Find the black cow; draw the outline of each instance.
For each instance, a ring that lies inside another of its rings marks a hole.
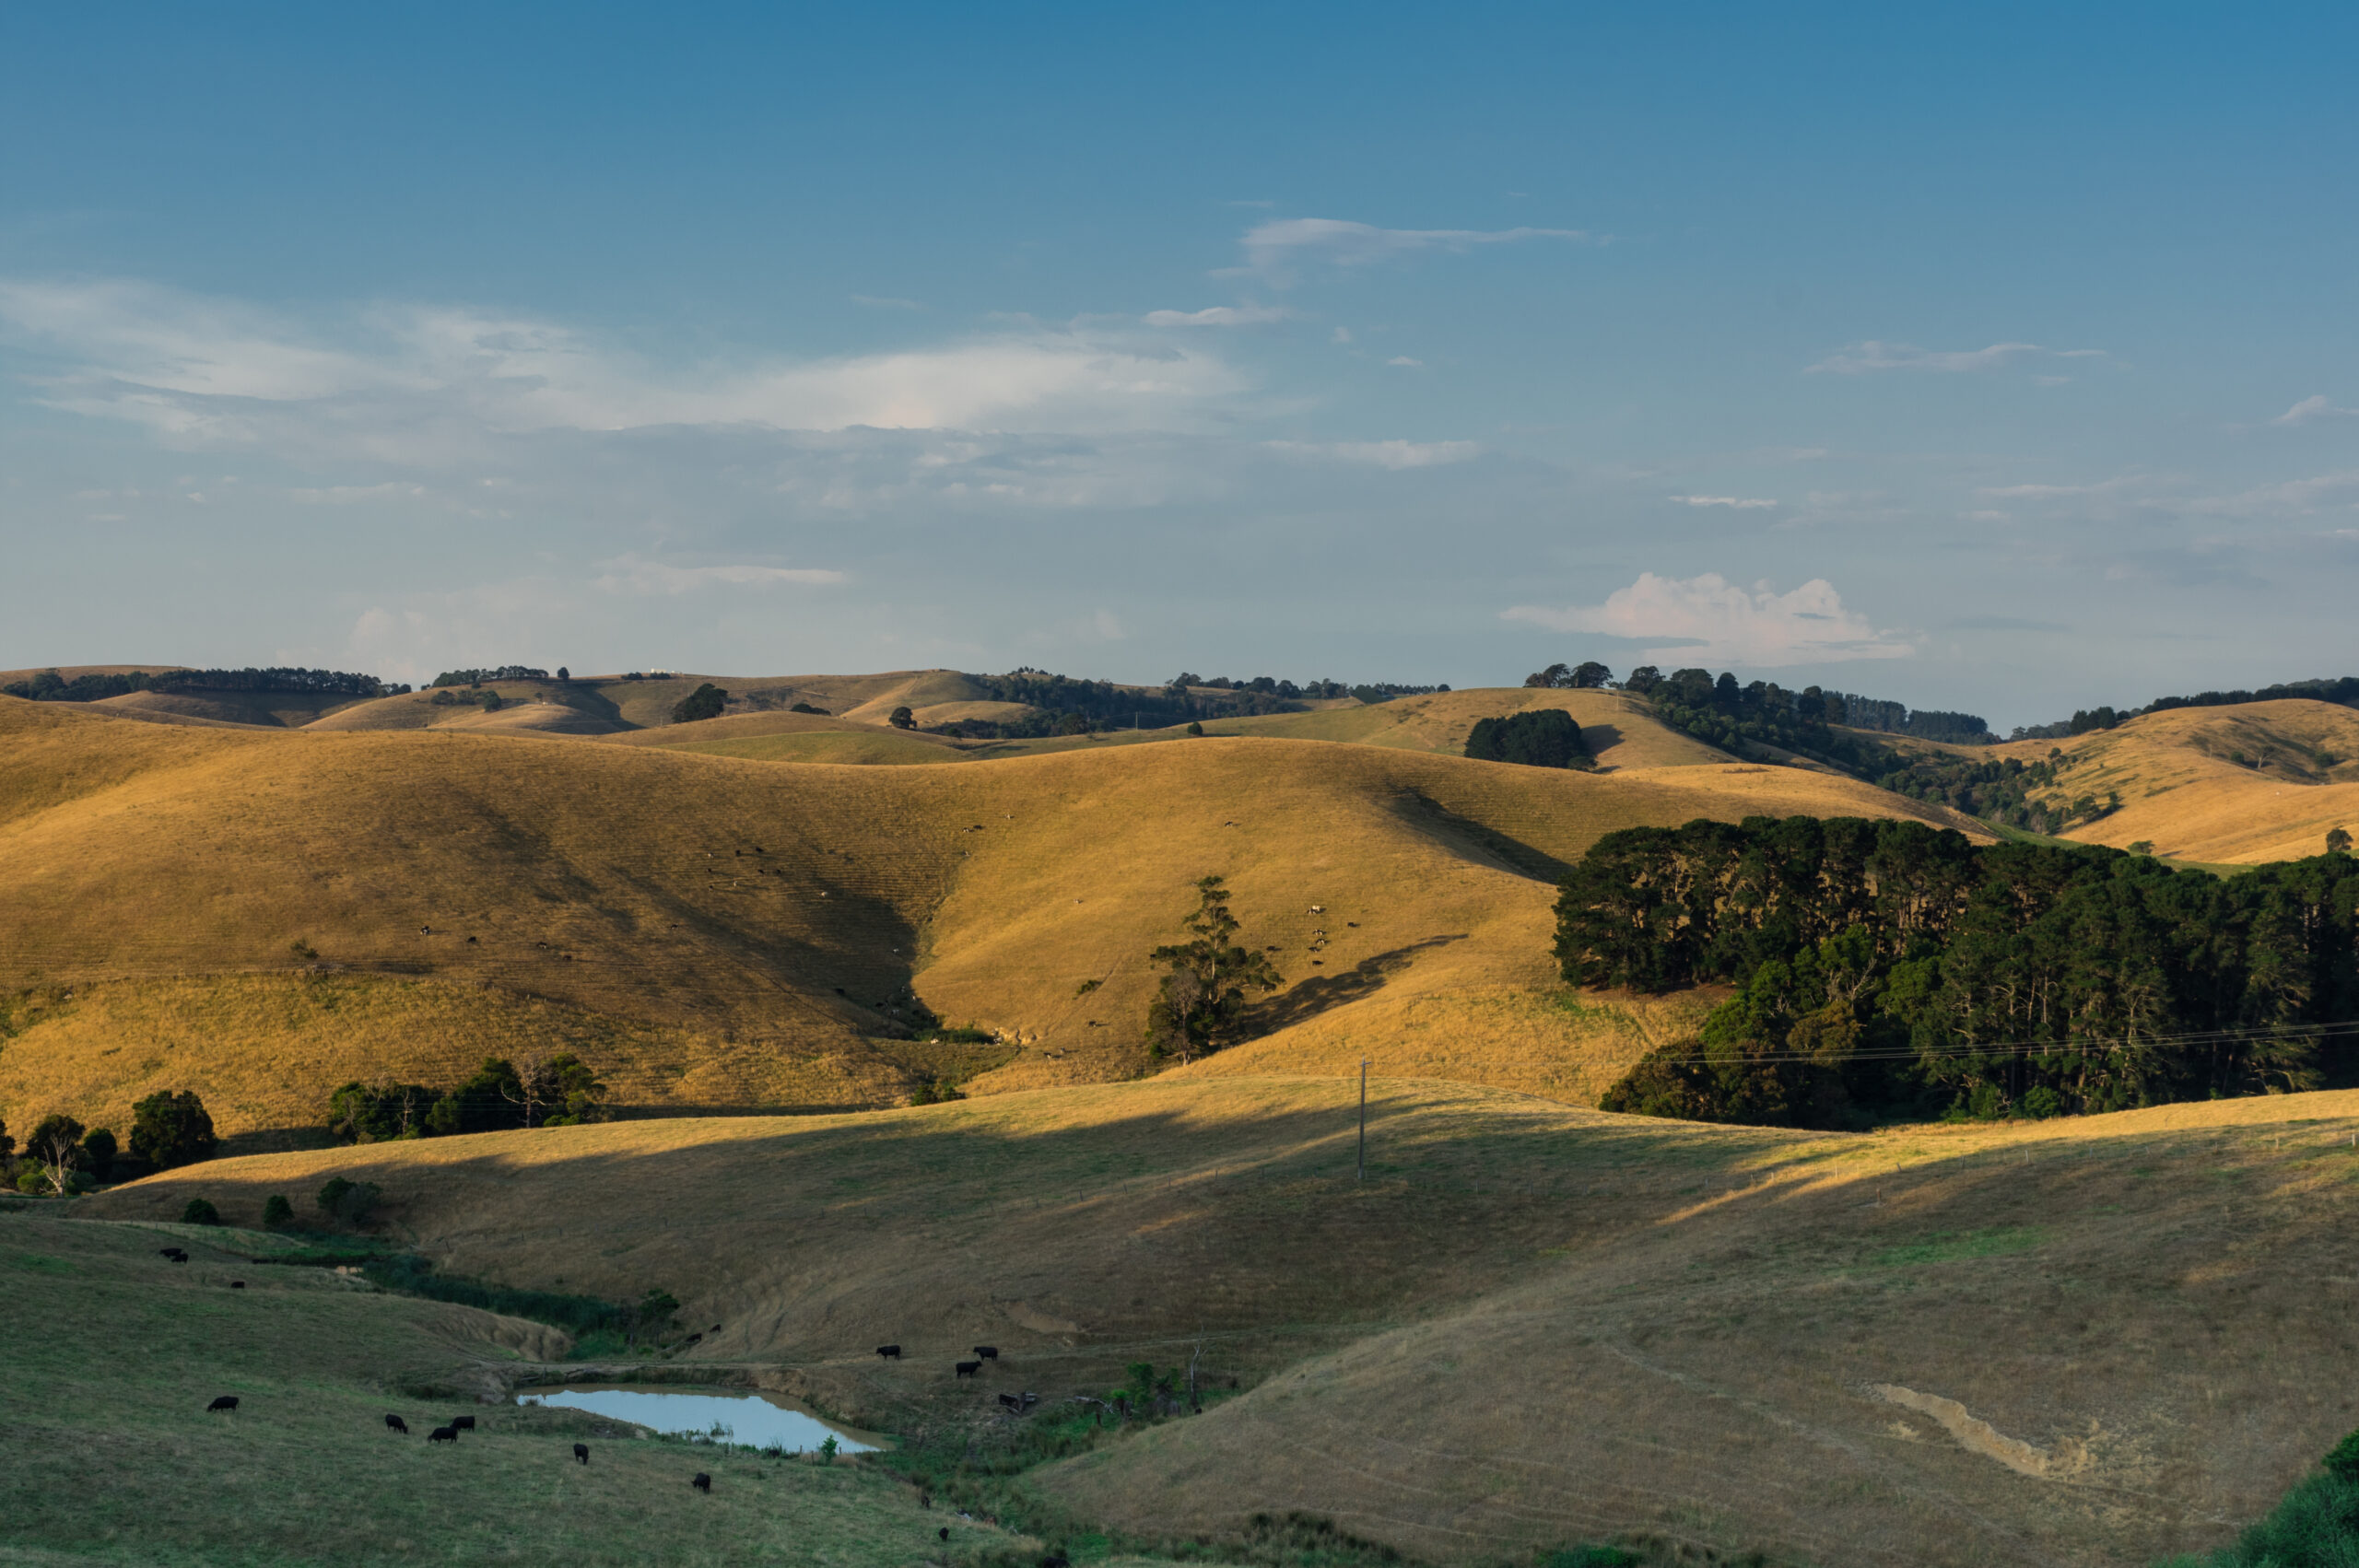
[[[235,1290],[241,1290],[245,1288],[245,1282],[241,1280],[234,1280],[229,1282],[229,1288]]]
[[[453,1426],[446,1425],[432,1429],[428,1434],[428,1443],[446,1442],[456,1444],[458,1432]]]
[[[709,1494],[711,1487],[710,1476],[704,1472],[698,1472],[692,1479],[691,1485],[696,1489]]]
[[[1039,1568],[1071,1568],[1070,1560],[1063,1554],[1059,1551],[1042,1559]]]
[[[901,1355],[901,1347],[898,1344],[879,1346],[874,1352],[884,1359],[898,1359]]]
[[[177,1263],[184,1263],[188,1261],[188,1254],[179,1246],[167,1246],[158,1250],[160,1256]]]
[[[449,1424],[456,1431],[471,1431],[475,1429],[476,1425],[475,1418],[470,1415],[461,1415],[452,1419]]]
[[[938,1538],[942,1540],[946,1541],[949,1538],[949,1531],[946,1527],[939,1527],[938,1534]]]
[[[234,1412],[239,1409],[240,1399],[235,1396],[222,1396],[215,1398],[206,1408],[208,1413],[217,1411],[228,1411]]]
[[[387,1428],[406,1435],[408,1432],[405,1422],[402,1417],[396,1414],[389,1413],[384,1416],[384,1422]]]
[[[998,1395],[998,1402],[1008,1409],[1020,1410],[1023,1407],[1023,1402],[1016,1395],[1002,1393]]]
[[[981,1363],[979,1360],[955,1363],[956,1376],[962,1378],[976,1375],[980,1372]]]
[[[586,1466],[589,1462],[589,1450],[585,1444],[576,1443],[573,1446],[573,1454],[578,1463]]]
[[[996,1360],[1000,1354],[996,1346],[977,1345],[972,1348],[972,1352],[979,1358],[984,1360]]]

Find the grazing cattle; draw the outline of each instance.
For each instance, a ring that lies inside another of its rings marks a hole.
[[[1071,1568],[1070,1561],[1063,1553],[1059,1552],[1041,1559],[1040,1568]]]
[[[428,1434],[428,1443],[446,1442],[456,1444],[457,1439],[457,1430],[452,1426],[446,1425],[432,1429]]]
[[[177,1263],[185,1263],[188,1259],[188,1256],[184,1250],[178,1246],[168,1246],[158,1249],[160,1256]]]
[[[397,1414],[389,1413],[384,1416],[384,1422],[387,1428],[406,1435],[408,1432],[405,1420]]]
[[[240,1404],[240,1398],[233,1396],[223,1396],[215,1398],[206,1408],[208,1412],[222,1411],[236,1412]]]
[[[1021,1410],[1022,1402],[1017,1396],[1006,1393],[1002,1393],[998,1395],[998,1402],[1004,1407],[1014,1410]]]
[[[984,1345],[972,1346],[972,1353],[981,1360],[997,1360],[999,1353],[998,1347]]]
[[[573,1446],[573,1454],[578,1463],[586,1466],[589,1462],[589,1450],[585,1444],[576,1443]]]
[[[710,1474],[698,1471],[692,1479],[691,1484],[695,1489],[710,1494],[711,1484]]]
[[[955,1370],[957,1377],[963,1378],[975,1375],[980,1372],[981,1364],[980,1361],[967,1361],[955,1363]]]
[[[449,1424],[455,1430],[467,1431],[475,1430],[476,1426],[475,1418],[470,1415],[453,1417]]]
[[[945,1541],[949,1539],[949,1532],[946,1527],[943,1527],[938,1529],[938,1536],[939,1539]]]
[[[881,1359],[898,1359],[901,1354],[901,1347],[898,1344],[879,1346],[875,1352]]]
[[[245,1281],[239,1280],[234,1280],[229,1282],[229,1288],[236,1290],[241,1290],[245,1288]]]

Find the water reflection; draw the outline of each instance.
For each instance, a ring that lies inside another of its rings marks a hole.
[[[816,1450],[832,1434],[840,1453],[874,1452],[880,1445],[873,1436],[827,1423],[780,1397],[756,1392],[744,1394],[610,1386],[584,1386],[519,1393],[517,1403],[572,1409],[640,1425],[662,1433],[708,1437],[746,1446],[800,1451]]]

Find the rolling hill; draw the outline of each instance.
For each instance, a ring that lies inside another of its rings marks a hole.
[[[1144,1535],[1233,1534],[1251,1513],[1305,1508],[1426,1560],[1493,1563],[1567,1542],[1634,1532],[1700,1550],[1845,1564],[2133,1563],[2217,1543],[2266,1508],[2359,1418],[2347,1381],[2349,1239],[2359,1175],[2359,1092],[2270,1096],[2043,1123],[1811,1134],[1614,1117],[1491,1089],[1379,1079],[1370,1096],[1367,1180],[1356,1182],[1353,1079],[1164,1079],[840,1117],[647,1121],[212,1162],[87,1199],[82,1211],[127,1221],[171,1216],[194,1193],[250,1224],[269,1193],[306,1194],[333,1173],[382,1187],[390,1229],[456,1273],[621,1298],[669,1288],[708,1334],[666,1375],[752,1375],[893,1431],[975,1420],[999,1389],[1102,1392],[1130,1362],[1202,1364],[1217,1403],[1039,1473],[1050,1495]],[[949,1363],[978,1340],[1003,1348],[980,1387],[952,1378]],[[908,1347],[896,1366],[868,1353],[881,1340]]]
[[[2069,838],[2119,848],[2148,842],[2155,853],[2196,862],[2245,865],[2318,854],[2328,830],[2340,825],[2359,834],[2359,711],[2325,702],[2292,699],[2215,708],[2191,708],[2155,713],[2065,741],[2025,741],[1989,749],[1990,755],[2036,761],[2059,752],[2066,770],[2044,798],[2062,803],[2079,796],[2120,796],[2121,810],[2068,831]]]
[[[0,991],[13,993],[0,1058],[0,1115],[67,1109],[93,1125],[121,1121],[131,1099],[158,1087],[197,1088],[233,1134],[314,1125],[328,1090],[354,1077],[451,1083],[488,1051],[577,1050],[632,1105],[651,1109],[880,1105],[936,1074],[987,1091],[1132,1076],[1147,1066],[1138,1029],[1153,984],[1143,954],[1174,931],[1201,874],[1226,874],[1250,940],[1269,947],[1289,984],[1262,1015],[1261,1071],[1383,1049],[1386,1071],[1449,1074],[1586,1099],[1702,1002],[1563,1001],[1547,954],[1554,877],[1599,834],[1630,825],[1796,813],[1950,816],[1837,777],[1734,764],[1568,775],[1379,746],[1233,737],[1080,750],[947,768],[792,766],[627,744],[534,743],[464,730],[337,732],[217,730],[135,724],[64,705],[6,701],[0,720]],[[934,1053],[901,1039],[928,1015],[995,1032],[1001,1050]]]

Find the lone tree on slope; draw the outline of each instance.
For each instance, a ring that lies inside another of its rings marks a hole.
[[[1186,942],[1156,947],[1149,960],[1168,968],[1149,1011],[1146,1031],[1150,1047],[1157,1056],[1177,1056],[1183,1062],[1226,1045],[1244,1010],[1250,991],[1270,992],[1281,986],[1282,978],[1265,954],[1242,947],[1232,940],[1240,928],[1228,905],[1224,877],[1210,874],[1198,882],[1199,906],[1184,923],[1191,937]]]

